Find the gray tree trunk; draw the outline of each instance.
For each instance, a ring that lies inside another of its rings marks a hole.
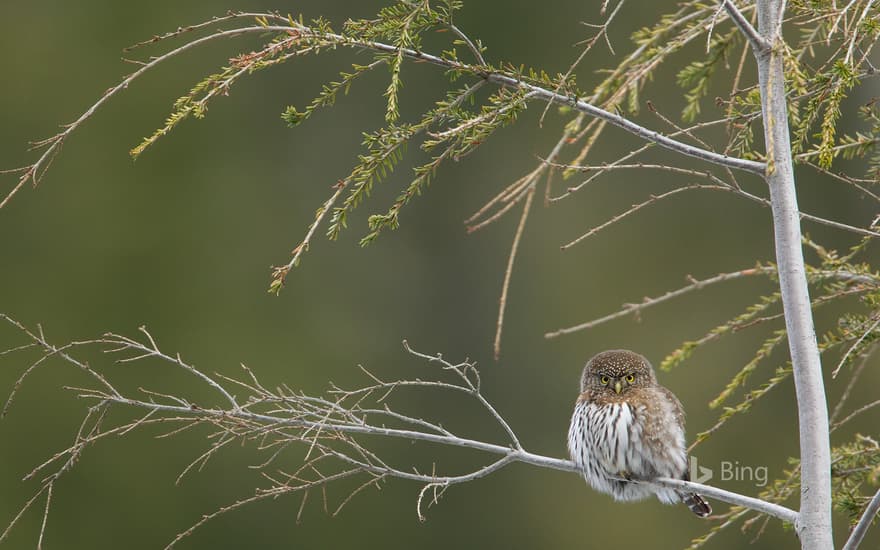
[[[785,4],[783,0],[758,0],[758,32],[770,47],[756,53],[762,104],[767,164],[766,180],[769,188],[773,218],[776,256],[798,406],[801,465],[801,503],[796,529],[803,549],[816,550],[832,550],[830,441],[827,408],[820,358],[813,321],[802,248],[802,241],[790,142],[782,49],[781,25]]]

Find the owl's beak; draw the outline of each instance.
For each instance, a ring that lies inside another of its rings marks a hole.
[[[620,394],[622,390],[622,383],[620,379],[615,379],[614,386],[613,385],[614,391],[618,394]]]

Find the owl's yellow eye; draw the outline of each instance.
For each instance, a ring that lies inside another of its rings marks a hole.
[[[601,384],[603,385],[607,385],[609,382],[609,377],[607,376],[601,376],[600,381]]]
[[[627,375],[626,376],[626,382],[631,384],[632,383],[634,382],[634,378],[635,378],[633,374],[629,374]]]

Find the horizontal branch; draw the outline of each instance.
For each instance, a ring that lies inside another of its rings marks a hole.
[[[480,76],[490,82],[527,92],[531,98],[544,100],[561,105],[569,106],[574,109],[605,121],[637,136],[671,150],[718,165],[764,176],[766,164],[721,154],[676,140],[637,124],[621,116],[602,109],[583,100],[553,91],[496,71],[488,70],[483,66],[476,66],[407,48],[401,48],[380,42],[363,40],[332,33],[317,32],[307,26],[296,24],[294,28],[304,36],[326,40],[329,42],[347,46],[365,48],[380,52],[400,54],[412,59]],[[290,32],[291,26],[266,26],[261,28],[266,31]]]
[[[123,398],[107,397],[108,402],[134,407],[182,415],[220,420],[239,419],[275,427],[319,428],[328,432],[351,433],[429,442],[444,445],[471,449],[501,455],[505,458],[490,464],[491,472],[510,463],[519,462],[539,467],[578,474],[583,473],[572,461],[540,455],[523,450],[471,439],[409,430],[387,428],[383,426],[322,423],[298,419],[287,419],[275,416],[254,413],[244,410],[205,409],[163,404]],[[733,505],[745,507],[777,518],[794,525],[797,518],[797,512],[782,506],[715,487],[693,482],[664,478],[642,483],[697,492],[704,495]],[[417,481],[439,483],[458,483],[475,479],[489,473],[484,467],[474,473],[448,477],[411,474],[394,476]],[[381,468],[373,466],[374,473],[389,473]]]
[[[304,428],[333,432],[369,435],[420,441],[465,448],[496,454],[507,454],[514,451],[511,447],[455,436],[451,436],[405,429],[389,428],[381,426],[333,423],[276,416],[251,412],[244,408],[236,410],[216,409],[156,403],[134,399],[109,396],[94,396],[85,394],[81,396],[99,398],[107,402],[120,405],[200,418],[219,420],[235,419],[267,426]]]
[[[112,434],[124,435],[136,428],[166,422],[176,426],[166,436],[200,425],[211,426],[210,448],[188,466],[182,475],[203,464],[230,441],[257,441],[259,449],[271,451],[270,458],[257,466],[274,485],[268,489],[259,489],[257,495],[237,502],[244,504],[272,495],[302,491],[361,472],[370,477],[362,487],[389,477],[424,483],[416,505],[420,519],[423,496],[433,488],[434,499],[448,486],[476,480],[516,462],[579,475],[583,472],[572,461],[531,453],[522,447],[514,431],[498,411],[481,394],[479,373],[473,362],[449,363],[440,355],[426,355],[403,345],[409,354],[436,366],[444,378],[452,375],[455,381],[417,379],[384,381],[362,367],[371,382],[352,391],[333,386],[323,397],[294,392],[285,386],[270,391],[244,366],[248,379],[243,381],[201,372],[178,356],[162,353],[150,333],[141,328],[145,342],[110,333],[97,340],[75,342],[59,349],[48,343],[43,336],[24,330],[36,346],[12,348],[21,352],[39,347],[44,355],[57,356],[80,369],[83,362],[57,350],[96,346],[117,356],[116,362],[132,363],[151,358],[195,375],[207,389],[218,390],[225,404],[218,406],[202,406],[183,396],[141,389],[145,397],[131,397],[117,390],[93,368],[87,371],[96,383],[90,388],[74,388],[81,398],[97,402],[90,407],[75,443],[35,468],[29,479],[60,461],[65,464],[48,478],[52,483],[71,466],[84,448]],[[458,436],[436,423],[391,409],[387,402],[391,394],[411,388],[464,392],[474,398],[486,414],[504,433],[508,442],[501,444]],[[472,450],[494,456],[488,463],[461,474],[445,475],[434,469],[425,473],[411,467],[396,467],[372,451],[367,443],[370,438],[393,438]],[[663,478],[638,482],[696,492],[712,498],[794,523],[798,514],[780,505],[714,487],[678,480]],[[295,442],[309,449],[300,465],[293,464],[293,474],[285,473],[291,466],[270,474],[264,470],[285,449]],[[138,411],[134,418],[115,426],[106,426],[112,405]],[[172,545],[217,514],[236,508],[238,503],[208,515],[177,537]],[[244,389],[246,394],[233,399],[232,384]],[[3,315],[4,320],[23,330],[22,325]],[[340,508],[358,492],[359,488],[340,504]],[[333,461],[333,470],[326,462]],[[45,484],[38,493],[45,493]]]
[[[734,505],[758,511],[777,518],[783,521],[794,524],[797,519],[797,512],[786,507],[700,483],[668,478],[658,478],[650,482],[644,481],[639,482],[660,487],[665,487],[694,492]],[[523,451],[512,453],[513,460],[540,467],[581,474],[581,471],[572,461],[552,458]]]
[[[642,163],[619,164],[623,159],[614,162],[596,166],[586,166],[556,163],[551,163],[552,167],[594,173],[582,183],[568,189],[566,193],[550,200],[555,201],[562,199],[602,174],[619,170],[644,169],[656,169],[711,180],[715,185],[703,185],[693,184],[680,187],[656,196],[652,195],[650,199],[638,205],[634,205],[631,209],[621,215],[615,217],[601,227],[603,228],[661,198],[669,196],[688,189],[702,189],[724,191],[747,199],[770,209],[772,203],[767,199],[750,193],[738,186],[718,178],[713,173],[667,165]],[[799,211],[799,218],[867,237],[880,238],[880,232],[846,224]],[[593,234],[592,232],[576,240],[581,240]],[[562,247],[564,249],[576,243],[572,242]],[[628,158],[635,155],[629,153],[623,158]],[[639,148],[638,152],[644,151],[647,147]]]
[[[637,124],[621,116],[602,109],[583,100],[547,89],[499,72],[490,70],[483,66],[476,66],[407,48],[402,48],[379,42],[358,39],[332,33],[321,33],[303,25],[295,24],[294,28],[305,36],[322,39],[342,45],[365,48],[380,52],[400,54],[412,59],[480,76],[489,81],[503,86],[526,91],[531,97],[570,107],[576,110],[605,121],[637,136],[671,150],[718,165],[764,176],[766,164],[721,154],[676,140]],[[290,26],[265,26],[264,31],[290,32]]]
[[[665,478],[659,478],[652,483],[660,486],[699,493],[699,494],[737,506],[743,507],[775,517],[785,522],[796,525],[798,513],[792,509],[756,498],[727,491],[716,487],[688,481]]]
[[[157,65],[209,41],[255,33],[277,32],[286,34],[297,33],[302,38],[324,41],[330,46],[339,45],[401,55],[408,58],[479,76],[490,82],[527,92],[531,98],[569,106],[578,111],[603,120],[642,138],[671,150],[721,166],[763,175],[766,165],[762,163],[728,156],[684,143],[639,125],[623,117],[600,108],[583,100],[541,87],[518,78],[490,69],[485,65],[473,65],[407,48],[400,49],[390,44],[360,39],[327,32],[320,32],[273,13],[235,13],[212,22],[248,17],[255,17],[285,23],[281,25],[256,25],[216,31],[206,36],[194,39],[166,53],[141,64],[139,68],[107,91],[72,123],[66,125],[62,131],[49,138],[32,144],[36,148],[46,147],[39,158],[31,165],[2,173],[21,173],[18,182],[0,201],[1,210],[29,180],[36,186],[66,139],[110,99],[127,88],[136,79]],[[207,26],[201,23],[183,30],[190,30]],[[145,43],[157,42],[167,36],[153,38]],[[176,36],[184,31],[179,31],[168,36]]]
[[[868,237],[876,238],[880,238],[880,233],[872,230],[854,226],[831,220],[800,211],[796,214],[803,220],[807,220],[841,230]],[[729,186],[726,190],[770,208],[771,204],[770,200],[747,192],[740,188]]]
[[[585,101],[570,97],[500,74],[487,74],[487,80],[500,83],[507,86],[521,88],[535,93],[536,98],[547,100],[557,104],[569,106],[578,111],[600,119],[629,132],[637,136],[667,149],[720,166],[748,172],[763,176],[766,168],[765,163],[733,157],[691,145],[668,137],[656,131],[648,129],[633,122],[628,119],[595,106]]]

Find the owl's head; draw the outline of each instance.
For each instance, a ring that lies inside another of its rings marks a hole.
[[[581,379],[581,394],[588,389],[594,392],[613,394],[624,394],[635,387],[656,385],[656,378],[652,366],[645,357],[632,351],[624,350],[609,350],[600,353],[591,358],[584,368]]]

